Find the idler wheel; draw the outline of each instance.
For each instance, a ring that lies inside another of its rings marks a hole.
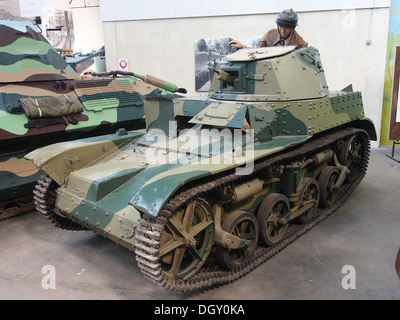
[[[160,258],[163,271],[168,278],[179,279],[186,279],[190,277],[200,269],[210,253],[213,242],[214,227],[213,223],[212,212],[207,202],[201,199],[197,199],[189,202],[183,207],[172,214],[161,235],[160,244],[158,257]]]
[[[360,171],[362,167],[362,162],[364,146],[364,141],[361,135],[354,135],[345,141],[343,144],[339,154],[339,162],[350,170],[350,174],[346,176],[346,181],[351,182],[355,180],[360,174]]]
[[[224,221],[221,226],[223,230],[230,233],[243,240],[240,248],[234,249],[225,248],[218,246],[217,249],[217,256],[218,260],[222,266],[232,270],[246,263],[251,257],[257,247],[259,229],[256,217],[251,213],[242,211],[238,211],[229,215]]]
[[[326,166],[322,171],[318,180],[320,191],[320,205],[325,208],[326,208],[333,204],[338,196],[339,190],[338,188],[334,188],[338,180],[340,173],[339,169],[333,166]]]
[[[272,193],[267,196],[263,201],[260,206],[257,217],[258,223],[260,227],[260,235],[263,242],[267,245],[271,246],[278,242],[285,234],[288,227],[288,224],[285,217],[287,217],[290,211],[290,203],[288,199],[285,195],[276,193]]]

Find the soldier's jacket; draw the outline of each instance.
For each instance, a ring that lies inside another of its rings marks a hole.
[[[308,45],[308,43],[298,34],[296,30],[293,31],[293,35],[289,39],[284,41],[284,44],[282,43],[280,35],[278,31],[278,29],[271,29],[263,36],[261,40],[260,47],[281,46],[285,45],[286,46],[290,46],[295,45],[297,50],[298,49],[309,46]]]

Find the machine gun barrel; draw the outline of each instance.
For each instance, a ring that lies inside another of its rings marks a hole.
[[[213,69],[213,70],[218,76],[217,75],[218,80],[225,82],[230,85],[233,85],[234,80],[231,75],[230,75],[226,72],[220,69],[219,70]]]

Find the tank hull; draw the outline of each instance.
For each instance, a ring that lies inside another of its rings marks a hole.
[[[166,288],[187,291],[234,281],[250,271],[336,210],[362,180],[367,170],[370,146],[369,141],[377,137],[371,121],[365,117],[361,92],[347,91],[328,92],[317,50],[313,48],[297,50],[285,48],[280,50],[246,52],[234,56],[219,69],[219,89],[214,85],[208,97],[185,98],[172,96],[147,97],[145,103],[146,131],[134,131],[58,144],[37,150],[27,155],[46,174],[35,188],[35,198],[38,210],[59,227],[71,230],[89,229],[99,233],[134,252],[140,269],[145,277]],[[300,91],[285,75],[289,71],[299,72],[311,85]]]

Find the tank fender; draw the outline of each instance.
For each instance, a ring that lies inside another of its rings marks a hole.
[[[167,174],[163,172],[155,176],[144,184],[132,198],[129,204],[135,207],[135,209],[153,216],[158,216],[162,208],[168,199],[180,188],[188,182],[210,175],[212,172],[205,170],[196,170],[178,173],[179,169],[177,170],[170,170]],[[141,175],[146,174],[143,171]]]
[[[128,132],[124,129],[119,129],[117,133],[65,142],[55,144],[35,150],[24,156],[27,160],[31,160],[34,164],[52,178],[60,186],[64,184],[66,179],[72,171],[78,170],[87,165],[112,153],[117,151],[122,147],[138,138],[144,134],[142,130]]]
[[[375,127],[373,122],[371,119],[364,117],[365,118],[361,118],[354,123],[354,127],[355,126],[366,131],[368,133],[370,140],[375,141],[377,141],[377,135]],[[353,123],[350,124],[353,126]]]

